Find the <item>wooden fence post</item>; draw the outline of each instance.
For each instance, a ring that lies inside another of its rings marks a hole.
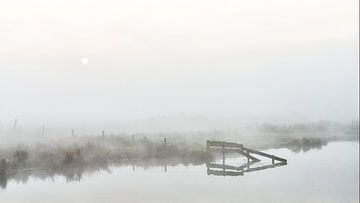
[[[166,139],[165,137],[163,141],[164,153],[164,158],[166,155],[166,146],[167,142],[166,144]]]
[[[223,153],[223,165],[225,165],[225,143],[224,141],[222,147],[223,151],[222,149]],[[225,174],[225,168],[224,166],[223,171]]]

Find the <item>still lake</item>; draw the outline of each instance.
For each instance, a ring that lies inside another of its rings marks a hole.
[[[163,166],[148,168],[118,167],[113,167],[110,171],[100,171],[90,175],[84,175],[80,181],[67,181],[64,177],[56,176],[52,179],[42,180],[31,178],[25,183],[19,183],[12,180],[7,183],[7,188],[0,190],[0,202],[11,203],[68,202],[150,202],[256,202],[342,202],[359,202],[359,142],[332,142],[319,149],[312,149],[306,152],[293,152],[287,149],[275,149],[263,151],[289,160],[287,165],[269,169],[246,173],[242,176],[220,176],[208,175],[206,165],[188,166],[181,165],[175,166],[167,166],[166,173]],[[235,165],[242,162],[242,158],[226,158],[226,162]]]

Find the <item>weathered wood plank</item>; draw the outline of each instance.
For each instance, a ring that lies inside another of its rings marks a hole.
[[[242,176],[245,174],[241,171],[231,171],[215,170],[207,169],[207,174],[209,175],[224,176]]]
[[[229,142],[215,141],[209,141],[208,139],[207,144],[207,146],[210,147],[224,147],[222,146],[233,148],[241,148],[244,146],[241,144]]]
[[[236,148],[209,148],[208,151],[210,151],[223,152],[223,151],[227,153],[238,153],[238,150],[240,149]]]
[[[256,163],[258,161],[253,161],[249,162],[237,167],[238,166],[226,165],[211,163],[206,163],[206,167],[212,169],[217,169],[234,170],[239,171]]]
[[[238,170],[236,171],[240,170],[239,167],[228,165],[218,164],[212,163],[208,163],[206,164],[207,168],[211,168],[215,169],[214,168],[218,169],[233,170]]]
[[[280,166],[287,165],[286,163],[282,162],[280,163],[272,164],[264,166],[252,168],[246,169],[242,171],[247,172],[251,172],[263,170],[270,168],[272,168]]]
[[[237,152],[246,157],[254,161],[261,161],[259,159],[255,158],[255,157],[248,154],[241,150],[238,150]]]
[[[266,153],[251,149],[243,147],[245,148],[243,149],[251,153],[260,155],[266,157],[277,160],[283,162],[287,162],[287,160],[276,156],[272,155]]]
[[[208,140],[207,143],[207,149],[210,150],[220,150],[223,152],[237,152],[250,159],[259,161],[259,159],[258,159],[253,156],[249,155],[250,154],[244,152],[244,151],[262,156],[272,159],[274,163],[274,159],[275,160],[285,163],[287,163],[287,160],[276,156],[272,155],[259,151],[244,147],[242,144],[234,143],[230,142],[218,141],[212,141]]]
[[[252,161],[247,163],[246,163],[242,165],[239,167],[237,167],[241,170],[243,170],[243,169],[248,167],[256,163],[258,161]]]

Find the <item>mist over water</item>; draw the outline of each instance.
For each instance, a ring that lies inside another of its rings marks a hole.
[[[76,201],[97,202],[101,201],[114,202],[122,201],[129,202],[143,202],[145,197],[147,202],[158,202],[160,196],[162,202],[172,201],[177,202],[191,201],[202,202],[237,201],[263,202],[263,197],[273,202],[316,202],[320,201],[333,202],[356,202],[359,194],[359,187],[357,181],[359,177],[358,170],[358,142],[336,142],[319,149],[312,149],[306,152],[294,153],[286,149],[264,151],[278,155],[290,160],[287,166],[248,173],[237,177],[206,175],[206,165],[168,165],[165,173],[163,163],[145,166],[136,164],[119,167],[111,167],[106,170],[94,172],[90,171],[73,176],[69,173],[66,177],[56,175],[51,178],[44,176],[45,172],[40,171],[28,177],[26,175],[10,179],[7,185],[7,189],[1,191],[0,201],[9,202],[51,202]],[[225,160],[234,165],[241,163],[241,159],[234,157]],[[334,167],[334,163],[338,163],[340,167]],[[78,193],[87,193],[79,197]],[[343,157],[337,156],[340,151]],[[21,191],[22,195],[14,195]]]
[[[183,0],[132,1],[116,0],[92,1],[80,0],[47,1],[2,0],[0,9],[0,202],[18,203],[27,202],[238,202],[358,202],[359,88],[358,54],[359,2],[354,0],[279,0],[225,1]]]

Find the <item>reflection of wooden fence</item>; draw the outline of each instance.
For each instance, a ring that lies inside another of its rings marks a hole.
[[[207,168],[208,174],[229,176],[243,175],[244,172],[249,172],[267,169],[268,168],[272,168],[285,165],[287,164],[287,160],[279,157],[245,147],[241,144],[229,142],[219,141],[211,141],[207,140],[207,152],[214,151],[221,151],[223,156],[223,164],[208,163],[206,164]],[[239,153],[247,158],[247,163],[240,166],[233,166],[225,164],[225,153],[228,152]],[[249,167],[255,163],[261,160],[250,154],[253,154],[269,158],[272,160],[272,164],[264,166],[252,168]],[[213,169],[221,169],[221,171],[215,170]],[[275,161],[280,161],[276,164]]]

